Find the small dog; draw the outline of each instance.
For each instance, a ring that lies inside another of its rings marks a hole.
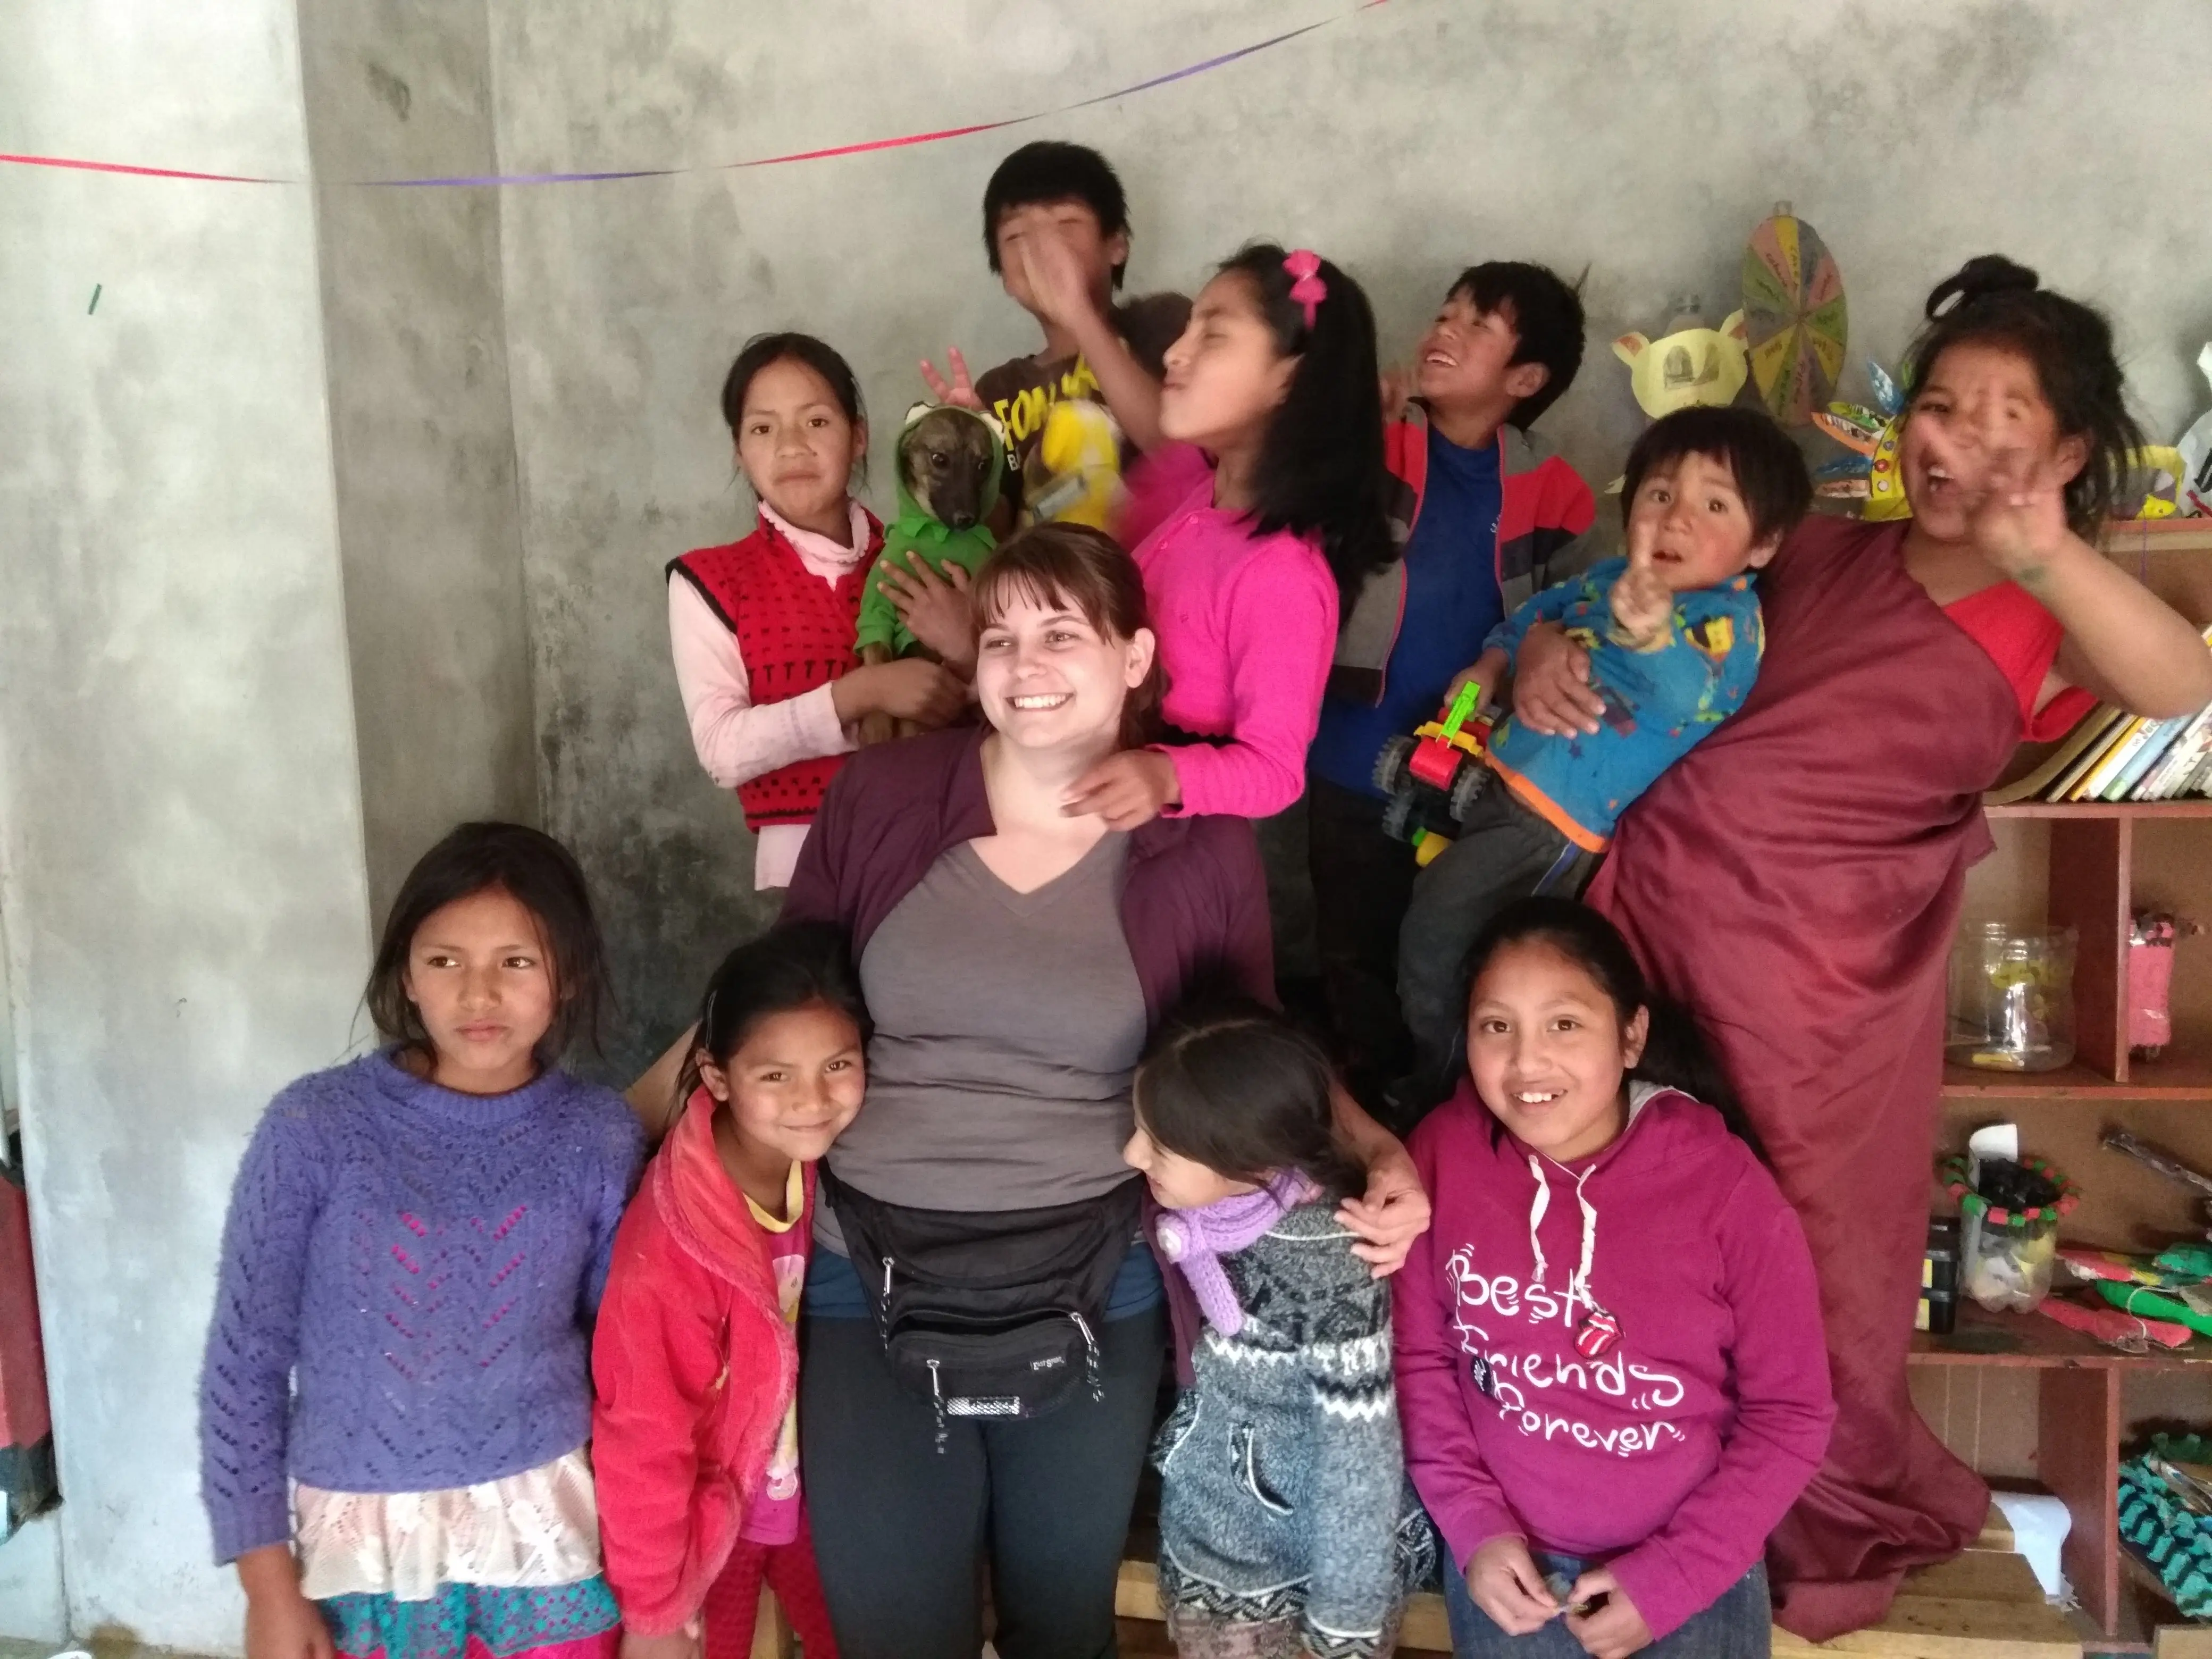
[[[928,408],[918,419],[911,419],[902,433],[897,452],[900,473],[907,492],[928,516],[954,530],[966,530],[977,524],[997,499],[997,483],[1003,453],[988,424],[974,410],[948,405]]]
[[[941,576],[947,564],[959,564],[971,577],[996,543],[983,521],[998,502],[1006,449],[997,422],[988,414],[957,406],[918,404],[909,410],[896,444],[896,484],[899,514],[885,528],[883,546],[864,594],[856,629],[855,653],[863,665],[882,664],[922,648],[902,622],[881,581],[885,570],[906,573],[917,556]],[[865,744],[905,734],[889,715],[871,714],[862,720],[858,739]]]

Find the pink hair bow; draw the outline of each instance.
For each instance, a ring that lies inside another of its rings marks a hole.
[[[1306,328],[1310,331],[1314,327],[1319,306],[1328,295],[1327,285],[1319,274],[1320,257],[1310,250],[1299,249],[1287,254],[1283,262],[1285,270],[1295,279],[1290,290],[1289,297],[1302,307]]]

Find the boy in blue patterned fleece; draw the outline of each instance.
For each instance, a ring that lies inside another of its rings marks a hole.
[[[1508,717],[1496,726],[1485,757],[1494,775],[1449,847],[1421,872],[1401,935],[1400,995],[1417,1051],[1416,1073],[1393,1092],[1401,1113],[1415,1115],[1451,1091],[1466,1015],[1463,957],[1487,920],[1511,899],[1538,893],[1577,894],[1624,811],[1666,769],[1742,704],[1755,679],[1765,635],[1753,579],[1810,506],[1811,483],[1797,447],[1762,410],[1692,406],[1659,419],[1640,436],[1627,461],[1622,495],[1628,552],[1534,596],[1490,634],[1480,659],[1462,676],[1495,690],[1532,625],[1557,623],[1589,652],[1590,683],[1606,705],[1597,733],[1547,737]]]

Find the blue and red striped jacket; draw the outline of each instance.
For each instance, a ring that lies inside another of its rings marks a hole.
[[[1592,492],[1577,472],[1541,439],[1507,423],[1497,434],[1503,497],[1497,531],[1496,568],[1504,614],[1590,562],[1593,554],[1585,539],[1595,516]],[[1429,451],[1427,414],[1419,400],[1411,400],[1386,429],[1386,459],[1392,478],[1391,527],[1401,556],[1368,578],[1341,623],[1328,690],[1328,696],[1373,706],[1382,700],[1386,669],[1400,634],[1407,584],[1402,555],[1425,497]]]

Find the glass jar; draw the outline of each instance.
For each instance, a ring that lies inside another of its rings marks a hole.
[[[1948,1056],[1954,1063],[1997,1071],[2038,1072],[2057,1069],[2070,1063],[2075,1052],[2072,985],[2076,937],[2074,928],[2018,931],[2002,922],[1986,922],[1963,929],[1951,960]]]
[[[1968,1215],[1962,1248],[1963,1288],[1966,1295],[1988,1311],[2031,1312],[2048,1296],[2053,1279],[2059,1218],[2055,1213],[2031,1220],[2015,1219],[2008,1225],[1994,1224],[1986,1212]]]

